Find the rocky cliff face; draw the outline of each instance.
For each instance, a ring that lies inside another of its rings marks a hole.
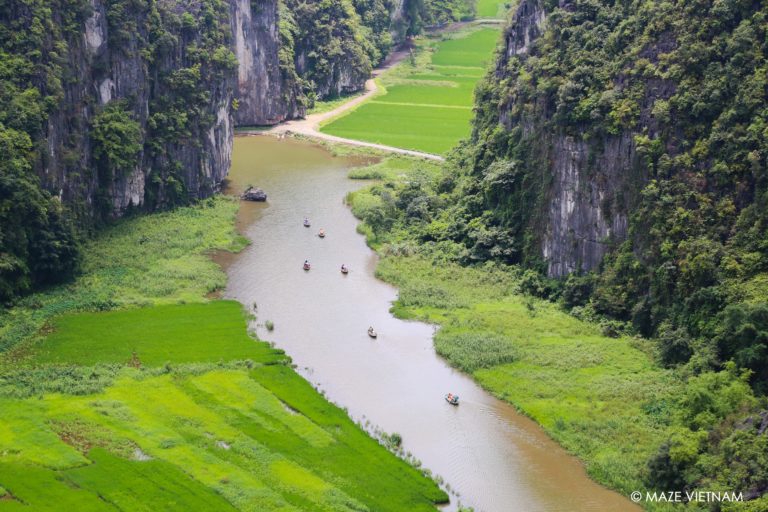
[[[531,86],[531,78],[522,73],[531,58],[537,59],[541,56],[538,42],[547,29],[548,17],[542,0],[524,0],[518,7],[504,34],[504,45],[498,59],[493,78],[496,83],[515,83],[512,88],[498,91],[486,109],[495,109],[485,121],[488,125],[499,124],[505,128],[517,150],[526,153],[525,161],[520,164],[536,184],[535,196],[527,206],[531,213],[525,216],[529,249],[535,250],[546,262],[548,275],[559,278],[572,272],[594,270],[608,251],[628,236],[628,214],[647,178],[642,161],[638,156],[635,137],[640,132],[631,126],[597,134],[588,131],[586,126],[565,126],[559,122],[564,109],[562,103],[579,85],[572,82],[559,82],[559,88],[546,95],[520,94]],[[650,138],[659,133],[649,114],[656,100],[668,97],[675,90],[663,81],[649,84],[638,109],[647,124],[645,132]],[[663,45],[646,49],[645,56],[651,60],[668,48]],[[620,75],[614,82],[615,91],[621,90],[627,77]],[[559,9],[566,11],[576,9],[567,1],[560,1]]]
[[[79,31],[68,34],[62,101],[51,112],[45,132],[46,150],[40,154],[37,170],[45,187],[84,215],[119,217],[132,207],[154,208],[208,196],[216,190],[229,169],[235,124],[271,124],[304,114],[297,104],[296,85],[282,75],[279,64],[279,42],[276,0],[260,2],[256,12],[248,0],[213,1],[170,0],[150,6],[98,0],[90,0],[90,14],[86,16]],[[132,167],[118,172],[94,158],[95,146],[91,131],[96,116],[108,106],[118,104],[139,127],[141,134],[141,149]],[[235,98],[239,104],[237,111],[232,108]]]
[[[153,209],[212,195],[229,169],[235,125],[268,125],[304,115],[304,93],[323,98],[361,90],[371,70],[371,54],[378,52],[361,34],[366,30],[378,38],[387,31],[391,15],[401,16],[409,0],[379,6],[369,21],[376,28],[364,26],[350,4],[340,1],[321,6],[288,2],[282,11],[278,0],[166,0],[155,2],[130,2],[118,0],[71,0],[52,8],[52,18],[68,25],[64,31],[46,37],[43,59],[59,70],[53,78],[61,84],[61,92],[50,90],[42,74],[39,89],[52,100],[43,133],[32,136],[40,141],[34,166],[44,188],[60,198],[80,219],[119,217],[132,208]],[[13,2],[1,15],[20,20],[21,30],[29,30],[36,13],[21,2]],[[99,147],[126,136],[126,131],[139,133],[137,155],[115,155],[121,148]],[[106,131],[97,141],[92,130],[102,112],[116,110],[103,124]],[[81,14],[63,13],[63,9],[80,9]]]
[[[272,125],[288,119],[304,116],[304,109],[296,99],[301,95],[295,80],[282,70],[278,57],[280,45],[277,1],[259,3],[259,8],[255,13],[250,0],[231,0],[231,20],[235,52],[238,62],[238,83],[236,95],[238,102],[238,107],[234,114],[236,125]]]
[[[625,239],[627,232],[626,211],[617,204],[617,199],[625,189],[627,177],[635,159],[635,151],[631,135],[626,133],[604,140],[601,148],[591,144],[581,137],[547,129],[547,112],[541,110],[521,115],[516,113],[515,98],[509,98],[499,113],[501,123],[510,131],[515,123],[522,123],[525,138],[537,139],[538,161],[546,162],[547,168],[540,170],[548,184],[537,206],[541,217],[537,222],[541,231],[539,246],[541,254],[546,261],[549,276],[561,277],[575,271],[586,271],[597,267],[613,241]],[[521,62],[536,54],[536,42],[545,30],[547,18],[542,2],[538,0],[526,0],[521,3],[505,33],[503,53],[497,64],[497,74],[501,79],[506,74],[511,58]]]

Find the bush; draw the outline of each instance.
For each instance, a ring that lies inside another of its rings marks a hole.
[[[132,171],[138,165],[138,159],[142,146],[142,135],[140,126],[127,109],[126,104],[122,101],[108,103],[93,119],[91,135],[93,142],[93,153],[102,170],[110,176],[118,176]]]
[[[664,323],[659,329],[659,335],[658,342],[660,360],[663,365],[667,367],[671,367],[688,362],[693,353],[692,345],[692,341],[684,329],[674,328],[668,323]]]
[[[740,304],[727,307],[719,317],[720,328],[716,340],[718,351],[722,360],[732,360],[740,367],[750,369],[753,373],[750,381],[758,392],[768,392],[768,307],[764,304],[752,305]]]
[[[581,275],[574,273],[568,276],[563,284],[563,288],[561,298],[563,306],[570,309],[576,306],[584,306],[589,300],[594,288],[596,277],[592,272],[585,275]]]

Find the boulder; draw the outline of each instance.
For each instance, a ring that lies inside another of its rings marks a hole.
[[[267,200],[267,194],[262,189],[254,187],[249,187],[241,196],[242,200],[252,201],[263,202]]]

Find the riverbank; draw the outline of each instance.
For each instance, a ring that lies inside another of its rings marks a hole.
[[[368,182],[348,180],[349,170],[367,159],[355,147],[340,145],[332,148],[345,156],[336,156],[310,142],[270,137],[243,137],[236,139],[231,180],[233,192],[253,182],[269,192],[269,202],[243,205],[238,224],[249,239],[260,241],[226,262],[229,282],[223,296],[248,304],[257,303],[260,317],[274,322],[271,332],[264,324],[256,327],[261,338],[269,340],[291,356],[298,371],[336,403],[342,404],[357,421],[399,434],[405,454],[410,452],[457,494],[450,499],[486,512],[513,510],[594,512],[598,510],[629,511],[637,509],[625,498],[590,481],[580,463],[544,434],[539,426],[481,388],[471,378],[453,369],[433,351],[433,324],[398,320],[389,312],[398,290],[373,276],[378,259],[355,229],[359,225],[343,200],[347,192],[369,186]],[[415,160],[391,155],[364,173],[368,176],[409,174],[409,181],[418,181],[408,169]],[[418,159],[420,171],[430,177],[441,168],[434,162]],[[461,395],[459,408],[448,405],[443,398],[448,391]],[[369,325],[375,328],[379,336],[374,342],[365,334]],[[303,259],[311,260],[311,271],[301,271]],[[342,262],[351,270],[346,276],[338,272]],[[301,226],[304,216],[312,220],[310,229]],[[321,227],[326,231],[326,238],[316,236]]]
[[[226,284],[226,276],[208,255],[213,251],[241,250],[247,243],[233,228],[238,201],[220,196],[193,207],[125,220],[99,234],[86,248],[83,274],[71,284],[29,296],[0,316],[0,342],[6,349],[0,356],[0,407],[4,413],[0,433],[0,509],[32,505],[37,510],[101,510],[112,507],[140,509],[174,503],[173,507],[188,510],[424,510],[434,510],[434,503],[447,500],[447,495],[422,473],[390,453],[294,372],[285,353],[247,335],[247,318],[238,302],[206,299]]]
[[[653,464],[669,472],[696,459],[698,450],[706,450],[706,430],[724,419],[729,422],[759,408],[743,374],[733,371],[695,375],[658,366],[650,341],[617,335],[598,323],[581,320],[558,305],[530,294],[543,285],[519,268],[490,263],[460,266],[457,262],[471,258],[466,247],[451,240],[452,225],[457,221],[446,207],[450,199],[441,192],[452,177],[416,161],[391,156],[378,164],[351,171],[352,178],[378,178],[378,182],[347,197],[354,214],[363,221],[358,228],[382,257],[376,275],[399,288],[399,295],[392,310],[398,317],[429,322],[441,326],[435,337],[435,350],[453,366],[470,375],[486,389],[536,421],[555,440],[582,461],[592,479],[624,494],[657,490],[648,475]],[[697,470],[714,474],[705,484],[712,492],[733,489],[741,476],[716,471],[724,453],[715,451],[696,465]],[[679,505],[641,501],[647,510],[704,510],[705,504]],[[760,442],[755,431],[729,440],[729,444],[747,447]],[[745,505],[724,505],[723,510],[760,510],[761,501]],[[492,243],[492,233],[476,234]]]

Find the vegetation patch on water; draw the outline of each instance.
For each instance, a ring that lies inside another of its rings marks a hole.
[[[469,134],[475,85],[481,78],[492,55],[500,33],[498,29],[473,27],[447,36],[418,39],[412,57],[384,73],[378,79],[385,92],[343,116],[322,127],[320,131],[338,136],[437,154],[445,153]]]
[[[435,338],[435,349],[454,366],[471,374],[482,386],[536,420],[555,440],[583,460],[591,477],[627,495],[634,491],[669,489],[671,479],[684,472],[697,479],[699,490],[716,491],[758,489],[768,480],[767,436],[759,434],[763,420],[758,410],[765,401],[754,397],[749,385],[749,374],[730,364],[721,372],[694,373],[684,368],[668,369],[659,364],[654,342],[624,335],[610,322],[585,321],[578,310],[571,313],[559,303],[539,298],[551,285],[530,270],[484,261],[450,238],[458,219],[447,214],[450,199],[443,191],[452,177],[411,158],[410,172],[399,156],[395,172],[380,172],[384,180],[348,196],[353,212],[363,220],[360,229],[383,257],[377,268],[377,276],[399,287],[400,293],[392,311],[400,317],[427,321],[441,326]],[[496,234],[476,224],[474,236],[481,246],[492,252]],[[722,510],[761,510],[768,504],[763,497],[746,505],[724,505]],[[386,160],[368,168],[352,171],[358,176],[388,168]],[[673,505],[645,502],[647,509],[665,510]],[[688,509],[703,509],[704,504],[689,504]]]
[[[248,336],[244,309],[234,301],[206,300],[204,296],[224,285],[226,276],[204,253],[217,249],[238,249],[245,244],[232,228],[237,203],[221,197],[196,207],[123,221],[95,239],[87,251],[84,272],[73,284],[33,295],[3,313],[2,335],[8,349],[0,354],[0,408],[3,418],[0,431],[0,510],[27,508],[38,510],[201,510],[296,511],[300,510],[361,511],[434,510],[434,503],[447,501],[447,495],[419,470],[400,459],[349,419],[343,410],[331,404],[288,366],[289,359],[279,350]]]

